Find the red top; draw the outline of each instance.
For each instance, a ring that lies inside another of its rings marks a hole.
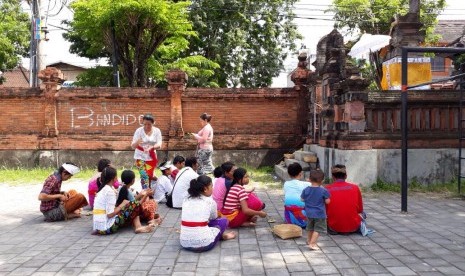
[[[357,231],[359,229],[361,221],[360,213],[363,212],[363,203],[361,193],[359,188],[357,185],[340,180],[336,180],[335,182],[325,187],[330,193],[331,202],[326,205],[327,219],[328,227],[337,232],[344,233],[349,233]]]

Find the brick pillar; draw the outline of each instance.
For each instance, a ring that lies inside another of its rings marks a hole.
[[[53,67],[49,67],[39,72],[38,77],[42,82],[41,88],[44,92],[44,98],[45,102],[44,109],[44,115],[45,123],[39,143],[39,149],[58,149],[58,134],[59,134],[57,126],[57,102],[56,97],[57,92],[60,88],[60,85],[63,81],[63,75],[61,71]]]
[[[291,76],[291,81],[295,83],[294,90],[298,93],[300,101],[298,103],[298,118],[300,118],[300,129],[295,130],[297,135],[303,134],[308,135],[308,121],[307,119],[309,114],[308,105],[309,91],[308,86],[309,82],[309,78],[312,73],[312,71],[307,68],[307,55],[304,51],[298,55],[298,66],[293,72]]]
[[[169,137],[180,137],[184,136],[184,133],[182,125],[182,95],[186,88],[188,78],[187,74],[183,71],[179,70],[171,70],[166,73],[165,77],[168,83],[168,90],[170,94],[171,100],[171,113],[170,120]]]

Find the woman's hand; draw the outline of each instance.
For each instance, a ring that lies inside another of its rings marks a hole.
[[[258,215],[262,218],[265,218],[267,215],[267,213],[263,211],[259,211]]]
[[[153,196],[154,192],[152,189],[146,189],[145,192],[147,196]]]

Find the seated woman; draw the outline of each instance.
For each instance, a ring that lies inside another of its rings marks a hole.
[[[223,207],[223,203],[228,189],[232,186],[233,174],[237,167],[236,167],[234,163],[227,161],[221,165],[222,176],[216,178],[214,184],[213,192],[212,197],[215,202],[216,202],[218,211],[221,211]]]
[[[225,218],[217,218],[217,210],[215,201],[211,198],[212,190],[212,181],[210,177],[203,175],[195,179],[191,180],[188,192],[189,196],[184,201],[182,205],[182,215],[180,238],[180,242],[182,247],[190,251],[199,252],[207,251],[212,249],[220,239],[226,240],[235,238],[236,232],[225,232],[229,221]]]
[[[95,196],[100,189],[104,186],[101,181],[100,178],[101,173],[103,169],[111,165],[111,161],[108,159],[100,159],[97,165],[97,173],[90,179],[88,187],[88,193],[89,205],[91,209],[93,208]],[[115,181],[114,186],[117,189],[120,185],[119,181]]]
[[[65,163],[61,166],[45,180],[43,187],[38,197],[41,202],[40,209],[44,216],[46,221],[50,222],[55,221],[60,221],[80,217],[81,208],[88,204],[85,196],[72,189],[69,192],[61,191],[62,182],[70,179],[73,175],[77,174],[80,170],[77,166],[72,163]]]
[[[161,221],[158,214],[156,213],[158,205],[151,197],[153,196],[153,191],[150,189],[143,190],[135,195],[134,194],[131,187],[135,182],[135,173],[131,170],[124,170],[121,175],[121,180],[123,184],[118,191],[118,197],[115,205],[120,205],[125,199],[131,202],[135,201],[139,201],[141,205],[141,210],[140,219],[147,222],[151,225],[159,225]]]
[[[117,172],[115,168],[111,167],[107,167],[103,169],[101,176],[102,183],[105,183],[104,187],[97,193],[94,204],[93,217],[93,234],[98,234],[103,235],[115,233],[118,229],[126,226],[132,224],[136,233],[144,233],[151,232],[155,226],[152,225],[142,226],[140,220],[141,206],[138,201],[131,202],[127,200],[123,200],[122,203],[116,206],[117,192],[113,186],[115,181],[117,180]]]
[[[284,209],[285,221],[290,224],[294,224],[304,228],[307,226],[307,218],[305,210],[305,203],[301,200],[301,196],[302,192],[306,187],[310,186],[310,182],[301,181],[302,177],[302,166],[298,163],[293,163],[288,166],[288,173],[292,180],[285,181],[283,189],[284,189]]]
[[[254,226],[258,216],[263,218],[267,216],[267,213],[263,211],[265,206],[259,198],[252,192],[248,193],[243,186],[249,184],[249,177],[246,170],[243,168],[237,168],[234,172],[232,186],[227,192],[224,201],[223,207],[221,211],[222,216],[227,218],[229,221],[229,227],[234,228],[242,226]]]

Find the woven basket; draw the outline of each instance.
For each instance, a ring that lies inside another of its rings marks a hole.
[[[283,155],[286,159],[294,159],[294,154],[288,153]]]
[[[307,155],[309,156],[304,156],[303,158],[305,162],[310,163],[316,163],[317,161],[317,156],[311,155]]]
[[[296,225],[292,224],[280,224],[274,226],[272,232],[276,235],[282,239],[287,239],[301,237],[302,235],[302,228]]]

